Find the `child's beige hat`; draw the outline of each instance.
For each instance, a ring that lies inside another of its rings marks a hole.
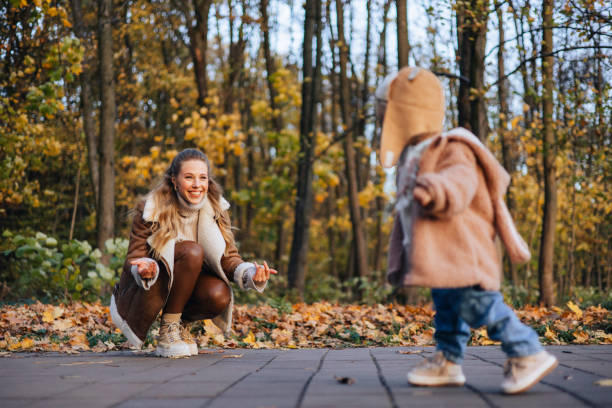
[[[388,82],[388,92],[386,92],[386,98],[377,91],[377,99],[386,100],[386,109],[382,128],[380,156],[383,167],[387,168],[395,165],[402,151],[413,136],[425,133],[440,133],[443,128],[445,101],[444,94],[441,83],[433,73],[424,69],[413,67],[405,67],[399,71],[393,80]]]

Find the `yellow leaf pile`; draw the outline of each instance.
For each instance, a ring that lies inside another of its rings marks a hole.
[[[362,305],[349,304],[343,305],[321,302],[312,304],[293,304],[284,308],[267,305],[240,305],[235,307],[232,334],[227,337],[208,319],[192,325],[192,331],[200,347],[247,348],[332,348],[374,346],[421,346],[434,344],[433,312],[431,305],[419,306],[407,306],[390,304]],[[98,303],[75,303],[59,306],[47,305],[38,302],[30,305],[3,305],[0,309],[0,351],[55,351],[73,353],[84,351],[100,352],[129,348],[126,340],[112,324],[108,307]],[[548,344],[612,344],[612,323],[609,309],[593,306],[583,309],[570,301],[566,309],[529,306],[516,310],[517,315],[539,333],[542,342]],[[472,332],[471,345],[490,345],[498,344],[487,337],[486,329],[480,328]],[[156,324],[145,344],[149,349],[155,346]]]

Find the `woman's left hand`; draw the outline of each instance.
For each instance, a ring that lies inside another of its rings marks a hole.
[[[278,272],[274,269],[270,268],[264,260],[263,265],[259,265],[255,262],[256,271],[253,277],[253,281],[256,285],[260,285],[264,283],[269,279],[271,274],[277,274]]]

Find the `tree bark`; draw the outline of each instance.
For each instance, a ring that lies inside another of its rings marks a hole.
[[[469,83],[460,80],[458,100],[459,125],[472,131],[481,141],[485,141],[488,131],[485,102],[484,76],[485,68],[484,62],[489,4],[488,0],[484,1],[478,0],[469,0],[457,8],[457,31],[460,75],[469,79]]]
[[[498,34],[499,43],[497,64],[498,78],[498,90],[499,118],[498,129],[502,153],[502,162],[505,169],[511,174],[514,170],[515,162],[513,152],[513,144],[511,139],[511,135],[507,128],[509,111],[508,104],[508,95],[507,82],[504,78],[505,74],[505,60],[504,56],[505,52],[505,35],[502,6],[496,1],[495,3],[499,27]],[[506,256],[506,263],[509,269],[511,282],[515,288],[518,284],[518,270],[516,265],[509,261]],[[511,181],[506,196],[506,202],[509,210],[512,214],[515,208]]]
[[[278,94],[274,86],[272,78],[276,72],[276,68],[274,60],[272,56],[270,42],[268,7],[269,3],[268,0],[260,0],[261,30],[263,35],[263,51],[266,69],[266,80],[270,102],[270,107],[272,111],[272,125],[275,132],[279,135],[283,128],[283,122],[281,113],[276,102],[276,98]],[[284,214],[279,214],[279,218],[276,223],[277,236],[275,252],[275,256],[278,262],[280,262],[284,249],[286,232],[284,226]],[[279,272],[282,273],[283,264],[279,263]]]
[[[368,270],[367,253],[367,249],[358,199],[356,159],[353,143],[352,131],[347,131],[344,141],[345,165],[348,184],[349,202],[349,206],[352,225],[355,254],[355,264],[357,276],[366,277]],[[337,25],[338,29],[339,58],[340,74],[340,102],[344,128],[351,129],[352,127],[350,111],[350,94],[349,83],[347,73],[348,49],[344,34],[344,18],[342,4],[341,0],[336,0]]]
[[[206,97],[208,96],[208,80],[206,71],[207,65],[208,39],[208,23],[209,13],[213,0],[190,0],[193,11],[189,3],[179,0],[173,0],[173,4],[182,11],[185,18],[185,23],[188,35],[190,41],[189,48],[193,63],[193,68],[198,94],[197,102],[199,106],[204,106]]]
[[[377,197],[375,203],[376,229],[375,237],[376,241],[376,245],[373,260],[373,266],[374,270],[378,271],[382,269],[383,253],[384,243],[383,230],[382,232],[384,202],[382,197]],[[386,77],[388,71],[388,67],[386,55],[386,43],[387,21],[387,17],[391,2],[391,0],[386,0],[383,9],[383,20],[382,18],[383,27],[380,34],[378,58],[378,64],[379,74],[382,78]],[[372,151],[378,152],[380,145],[380,124],[376,120],[374,134],[372,138]],[[382,174],[377,171],[374,176],[376,185],[382,183]]]
[[[542,101],[543,117],[543,152],[544,186],[545,197],[544,201],[542,233],[539,260],[539,267],[540,303],[546,306],[551,306],[555,304],[554,281],[554,248],[557,207],[556,174],[555,162],[556,150],[555,136],[553,126],[553,58],[550,54],[553,49],[553,39],[552,32],[554,0],[544,0],[542,13],[543,25],[542,59],[543,95]]]
[[[396,0],[397,26],[397,35],[398,57],[398,69],[408,66],[410,47],[408,35],[407,11],[407,0]]]
[[[309,230],[312,211],[312,184],[313,176],[312,159],[316,141],[314,132],[316,128],[316,105],[318,101],[320,84],[322,43],[321,38],[321,0],[306,0],[305,9],[306,13],[304,27],[302,101],[300,124],[300,150],[298,162],[297,194],[295,204],[293,238],[290,256],[288,275],[289,287],[297,290],[299,297],[303,296],[309,240]],[[313,67],[313,45],[316,41],[316,55]]]
[[[98,133],[95,129],[93,98],[91,84],[92,80],[91,75],[91,68],[86,61],[79,79],[81,90],[81,106],[83,122],[83,131],[86,137],[88,153],[88,163],[90,175],[90,180],[94,194],[94,201],[96,210],[98,206],[100,179],[99,174],[100,173],[98,151],[99,137]],[[71,0],[74,32],[79,39],[81,43],[85,43],[87,35],[83,23],[83,16],[81,0]]]
[[[99,0],[98,22],[99,36],[98,42],[101,104],[100,119],[100,141],[99,146],[100,168],[100,179],[97,230],[97,247],[104,250],[105,241],[114,236],[115,206],[115,182],[114,163],[115,141],[115,126],[116,108],[113,71],[113,43],[111,22],[112,14],[112,0]]]
[[[272,57],[270,46],[269,21],[268,10],[268,0],[260,0],[261,28],[263,35],[263,50],[267,74],[266,78],[270,100],[270,106],[272,110],[272,122],[274,129],[277,133],[280,133],[283,127],[282,118],[277,106],[276,99],[278,93],[274,87],[272,78],[276,72],[276,69],[274,61]]]

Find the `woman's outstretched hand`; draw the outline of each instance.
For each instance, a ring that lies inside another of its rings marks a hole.
[[[150,279],[154,278],[157,270],[156,263],[153,259],[141,258],[131,261],[131,265],[136,265],[138,269],[138,272],[142,279]]]
[[[274,269],[270,268],[264,260],[263,265],[259,265],[255,262],[256,271],[253,277],[253,281],[256,285],[260,285],[264,283],[269,279],[271,274],[277,274],[278,272]]]

